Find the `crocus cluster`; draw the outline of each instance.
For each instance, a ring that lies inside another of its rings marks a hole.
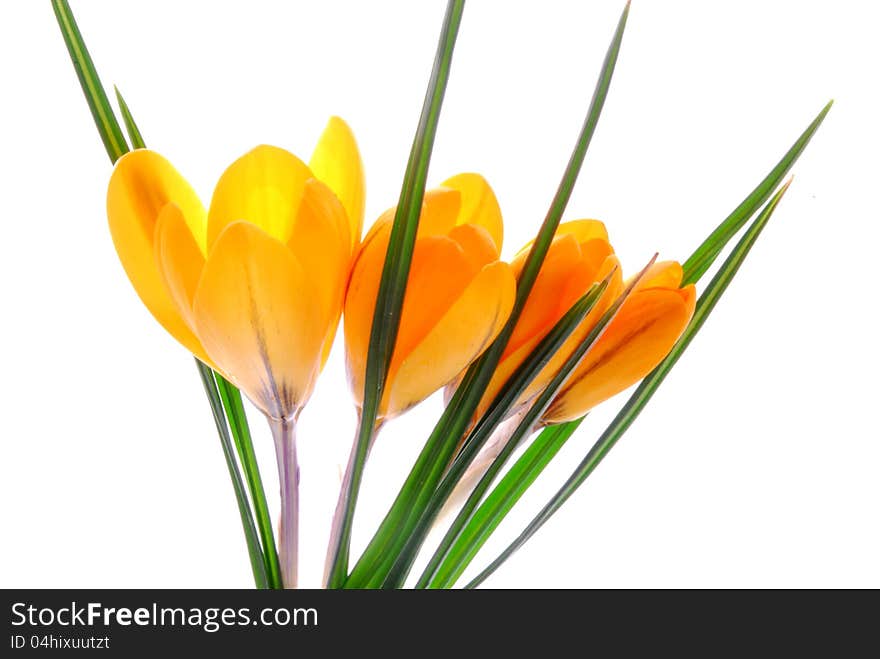
[[[347,370],[356,406],[362,405],[366,361],[374,310],[395,209],[385,211],[360,240],[365,195],[362,163],[352,131],[341,119],[331,118],[308,164],[282,148],[260,145],[231,164],[219,179],[207,210],[184,178],[157,152],[138,148],[119,159],[109,183],[107,209],[113,242],[135,290],[160,324],[190,352],[239,387],[272,422],[292,424],[309,399],[343,316]],[[503,219],[494,193],[483,176],[468,173],[456,175],[425,194],[397,338],[379,411],[380,422],[395,417],[445,386],[451,392],[465,369],[494,341],[510,316],[528,244],[508,263],[502,261]],[[654,263],[545,412],[543,425],[573,420],[643,377],[666,356],[695,311],[695,287],[682,285],[682,269],[676,262]],[[517,401],[517,410],[530,405],[626,286],[605,226],[597,220],[579,220],[561,224],[477,412],[479,417],[515,371],[566,312],[594,283],[611,278],[601,298]]]

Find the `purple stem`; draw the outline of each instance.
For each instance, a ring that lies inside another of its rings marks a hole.
[[[298,493],[299,485],[299,470],[296,453],[295,421],[291,418],[281,419],[268,417],[275,444],[279,475],[281,502],[281,512],[279,524],[279,556],[283,586],[287,589],[297,588],[297,581],[299,509]]]

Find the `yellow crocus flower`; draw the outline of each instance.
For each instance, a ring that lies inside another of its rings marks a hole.
[[[193,354],[235,383],[266,416],[276,419],[292,419],[308,399],[331,346],[340,315],[352,256],[359,238],[364,206],[364,180],[359,152],[350,128],[335,116],[329,122],[308,165],[289,152],[273,146],[258,146],[234,162],[220,177],[207,212],[189,184],[166,159],[152,150],[138,149],[120,157],[109,182],[107,209],[113,243],[135,290],[160,324]]]
[[[695,310],[696,292],[694,285],[681,286],[683,269],[676,261],[654,263],[621,307],[617,314],[544,414],[543,419],[544,424],[560,423],[578,418],[600,403],[632,385],[650,373],[666,356],[687,326]]]
[[[503,234],[501,213],[493,191],[485,180],[477,174],[459,174],[425,194],[396,343],[379,412],[380,420],[396,416],[453,380],[490,345],[508,319],[515,297],[515,279],[511,266],[499,260]],[[385,212],[372,227],[357,254],[345,303],[344,322],[348,376],[358,407],[362,405],[366,361],[375,303],[395,211],[393,207]]]

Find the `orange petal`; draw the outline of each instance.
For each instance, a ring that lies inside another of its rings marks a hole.
[[[662,361],[684,330],[693,314],[696,294],[693,285],[680,289],[651,288],[635,292],[624,304],[604,334],[588,354],[566,386],[544,415],[544,420],[550,423],[558,423],[578,418],[601,402],[630,386],[645,376]]]
[[[205,245],[205,211],[192,188],[165,158],[152,151],[141,149],[130,152],[118,160],[110,179],[107,196],[107,209],[110,231],[114,244],[125,271],[142,301],[161,325],[189,350],[202,360],[207,359],[198,340],[180,314],[177,306],[166,288],[159,270],[154,251],[154,243],[158,218],[171,203],[181,215],[185,228],[201,251]]]
[[[363,224],[365,200],[365,182],[362,162],[355,138],[350,128],[341,118],[333,116],[329,120],[312,155],[309,166],[315,177],[330,188],[344,207],[349,224],[349,232],[352,248],[359,241]]]
[[[570,235],[580,244],[585,243],[591,240],[599,239],[608,242],[608,235],[606,227],[601,221],[592,219],[582,219],[561,223],[557,228],[554,238],[558,238],[562,236]],[[524,260],[534,241],[531,241],[515,254],[514,260]]]
[[[678,289],[681,283],[683,272],[682,266],[678,262],[672,261],[662,261],[653,263],[649,268],[638,284],[635,290],[640,290],[650,288],[661,288]]]
[[[473,173],[462,173],[448,179],[441,184],[443,188],[457,190],[461,196],[461,205],[456,224],[473,224],[484,228],[492,238],[497,253],[501,252],[503,241],[503,225],[501,211],[494,192],[483,176]]]
[[[456,190],[440,188],[426,191],[420,216],[418,233],[418,237],[439,236],[446,236],[456,224],[461,206],[461,194]],[[394,217],[392,212],[390,220]]]
[[[285,244],[290,236],[303,193],[306,181],[313,177],[308,167],[298,158],[284,149],[261,144],[231,164],[220,178],[214,191],[208,215],[208,243],[209,249],[228,224],[242,220],[258,226],[271,236]]]
[[[580,247],[574,237],[566,235],[554,239],[544,261],[509,342],[503,358],[511,354],[525,342],[538,335],[543,336],[566,311],[565,300],[561,300],[560,294],[567,286],[582,259]],[[523,258],[511,264],[517,276],[523,264]]]
[[[584,319],[520,396],[511,413],[520,405],[530,400],[544,389],[578,345],[582,341],[623,289],[622,273],[617,258],[612,255],[605,259],[598,271],[593,271],[591,266],[582,261],[577,266],[562,297],[566,300],[559,318],[580,298],[585,294],[594,283],[601,281],[614,271],[614,275],[604,293]],[[510,377],[538,345],[553,325],[525,341],[513,351],[506,351],[493,376],[476,413],[478,418],[483,413]]]
[[[387,416],[393,416],[406,410],[449,382],[479,356],[497,336],[509,316],[515,297],[515,279],[508,264],[497,261],[484,267],[474,278],[461,295],[421,341],[389,374],[389,385],[385,399]]]
[[[344,306],[344,329],[346,353],[346,366],[351,390],[358,401],[363,394],[363,380],[373,316],[380,280],[390,235],[391,226],[390,222],[373,228],[362,243],[353,264]]]
[[[458,244],[450,238],[438,236],[431,236],[417,239],[415,246],[403,304],[393,363],[404,359],[415,346],[421,342],[461,295],[477,273]]]
[[[484,227],[473,224],[464,224],[452,228],[448,235],[452,239],[463,249],[466,257],[476,271],[488,264],[498,260],[499,254],[494,242],[488,231]]]
[[[310,395],[320,364],[323,330],[314,318],[315,299],[304,271],[288,248],[258,227],[246,222],[233,222],[218,236],[207,261],[196,293],[193,308],[197,331],[208,354],[265,414],[278,418],[286,418],[296,413]]]

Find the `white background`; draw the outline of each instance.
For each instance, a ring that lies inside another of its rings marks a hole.
[[[704,330],[635,425],[577,495],[488,585],[499,587],[879,587],[880,434],[877,421],[878,129],[876,10],[871,2],[720,2],[635,0],[605,112],[565,218],[603,218],[629,272],[652,255],[683,259],[767,172],[831,96],[837,104],[799,163],[790,193]],[[81,95],[48,2],[17,1],[0,8],[0,172],[2,183],[2,438],[0,586],[248,587],[252,582],[234,500],[208,409],[190,357],[152,319],[130,288],[105,228],[104,198],[110,167]],[[175,162],[208,202],[215,179],[234,158],[261,141],[283,146],[307,158],[328,114],[346,117],[358,136],[368,176],[367,223],[396,201],[444,10],[444,2],[79,2],[71,3],[106,86],[120,84],[149,144]],[[494,184],[506,219],[508,257],[536,231],[570,152],[623,2],[509,2],[473,0],[466,8],[428,181],[434,184],[459,171],[480,171]],[[304,585],[317,585],[337,477],[355,425],[338,343],[300,429],[305,526],[301,569]],[[369,463],[354,542],[361,547],[406,473],[441,405],[436,397],[386,428]],[[498,535],[508,540],[566,477],[610,418],[622,395],[587,422]],[[268,431],[256,414],[251,418],[272,504],[277,487]],[[494,542],[474,564],[484,565],[501,546]]]

